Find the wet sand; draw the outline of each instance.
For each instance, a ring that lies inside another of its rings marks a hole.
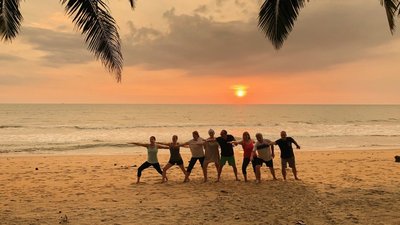
[[[146,155],[106,156],[0,156],[0,224],[87,224],[249,224],[322,224],[400,224],[400,163],[394,163],[394,155],[400,155],[400,150],[328,151],[303,151],[299,150],[295,152],[300,181],[294,181],[291,171],[288,171],[288,180],[283,182],[280,170],[280,158],[274,160],[278,181],[273,181],[267,167],[262,167],[262,181],[259,185],[254,182],[254,175],[249,165],[248,169],[249,183],[234,181],[233,171],[228,165],[224,167],[221,182],[215,183],[216,177],[215,166],[209,164],[209,182],[203,183],[202,171],[197,163],[194,169],[189,183],[182,183],[184,177],[179,168],[175,166],[168,171],[169,182],[160,185],[161,176],[152,168],[145,170],[142,176],[142,183],[135,185],[137,168],[146,160]],[[242,155],[237,153],[236,158],[239,175],[242,181],[241,170]],[[159,155],[159,160],[162,167],[168,160],[168,155]],[[190,155],[183,154],[186,166]]]

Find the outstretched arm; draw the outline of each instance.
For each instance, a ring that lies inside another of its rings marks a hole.
[[[169,149],[169,145],[168,144],[164,145],[166,144],[156,144],[159,149]]]
[[[243,144],[243,140],[241,141],[235,141],[227,142],[233,144],[235,146],[240,145],[238,144]]]
[[[292,138],[293,143],[295,144],[297,149],[300,149],[300,145],[298,145],[298,143]]]
[[[148,147],[150,145],[148,144],[141,143],[135,142],[130,142],[127,144],[131,144],[144,147]]]

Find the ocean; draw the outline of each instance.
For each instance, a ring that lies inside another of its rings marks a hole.
[[[60,104],[0,104],[0,154],[133,154],[139,152],[144,152],[144,148],[125,144],[133,141],[147,143],[150,136],[156,136],[157,141],[168,142],[174,134],[179,135],[179,141],[184,142],[190,140],[192,131],[197,130],[203,138],[207,138],[207,132],[211,127],[218,135],[221,129],[225,129],[239,140],[244,131],[248,131],[252,137],[258,132],[262,133],[264,137],[273,140],[278,139],[280,131],[284,130],[299,143],[304,151],[313,150],[391,149],[400,148],[400,105],[94,105],[90,104],[82,105]],[[239,146],[235,149],[241,150]]]

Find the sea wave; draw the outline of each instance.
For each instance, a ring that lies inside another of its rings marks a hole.
[[[95,144],[86,144],[66,145],[62,146],[58,145],[47,146],[33,147],[21,147],[14,149],[0,149],[0,154],[3,153],[25,153],[44,152],[55,152],[70,151],[87,149],[96,148],[110,147],[117,148],[126,148],[134,146],[130,144],[103,143],[97,143]]]
[[[215,126],[222,127],[250,127],[248,126],[257,127],[261,127],[265,125],[258,123],[252,124],[238,123],[235,124],[184,124],[178,125],[180,124],[152,125],[145,125],[123,126],[93,126],[69,125],[63,126],[65,125],[45,126],[28,126],[12,125],[8,125],[0,126],[0,129],[15,128],[19,128],[40,129],[65,129],[88,130],[116,130],[127,129],[150,128],[178,128],[201,127],[217,127]],[[279,126],[279,124],[275,124],[272,126]]]
[[[15,128],[21,128],[24,126],[16,125],[0,125],[0,129]]]

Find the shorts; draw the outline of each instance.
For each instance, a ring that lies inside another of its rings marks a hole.
[[[266,161],[260,158],[254,158],[254,161],[255,165],[259,165],[261,166],[265,163],[266,166],[270,168],[273,168],[273,161],[272,159],[268,161]]]
[[[168,163],[172,165],[183,165],[183,160],[181,159],[177,160],[169,160]]]
[[[221,156],[220,163],[221,166],[225,165],[225,164],[227,161],[229,165],[232,166],[236,166],[235,161],[235,160],[234,156]]]
[[[290,158],[281,158],[281,161],[282,169],[287,168],[287,165],[288,163],[290,168],[294,168],[295,166],[295,158],[294,156]]]

